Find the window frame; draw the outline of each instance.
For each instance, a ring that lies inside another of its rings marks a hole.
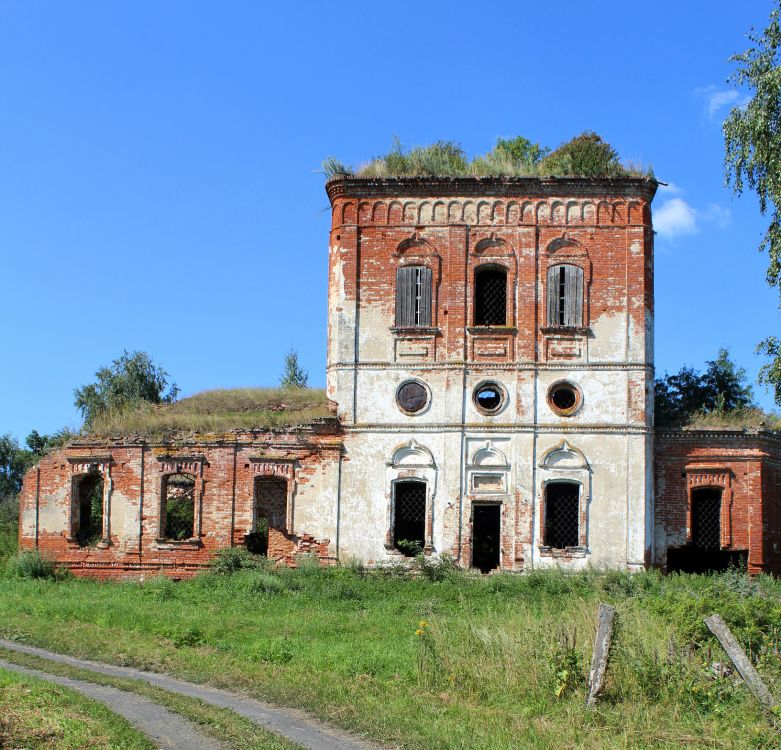
[[[582,266],[572,262],[567,261],[550,264],[546,272],[546,302],[545,313],[546,327],[553,329],[579,329],[585,327],[586,307],[586,274]]]
[[[542,523],[541,532],[541,546],[551,552],[561,553],[582,548],[583,544],[583,530],[582,526],[583,522],[582,514],[583,496],[584,488],[581,482],[567,478],[555,478],[545,482],[543,489]],[[566,485],[577,488],[578,495],[575,510],[577,521],[577,543],[574,545],[568,545],[561,547],[554,547],[549,543],[548,530],[548,507],[549,499],[548,494],[551,486],[557,486]]]
[[[423,263],[411,263],[396,266],[395,311],[394,323],[396,328],[405,329],[427,329],[433,327],[434,313],[434,275],[431,267]]]

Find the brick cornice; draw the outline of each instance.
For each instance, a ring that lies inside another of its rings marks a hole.
[[[402,196],[409,197],[517,197],[534,197],[565,196],[598,198],[615,197],[635,197],[644,199],[649,202],[653,199],[658,185],[657,181],[651,178],[627,177],[596,178],[566,177],[388,177],[382,178],[342,177],[327,181],[325,188],[332,206],[335,200],[342,198],[382,198]]]

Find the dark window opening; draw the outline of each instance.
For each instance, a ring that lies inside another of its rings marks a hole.
[[[716,572],[725,570],[729,567],[747,567],[748,552],[743,550],[725,550],[721,548],[721,509],[722,489],[710,487],[694,489],[691,494],[692,512],[691,543],[683,547],[668,549],[667,560],[667,568],[669,572],[677,571],[684,572]]]
[[[556,482],[547,484],[545,494],[545,519],[543,539],[543,545],[555,549],[562,549],[579,546],[579,499],[580,487],[576,484],[565,482]]]
[[[421,481],[405,481],[394,484],[394,515],[393,544],[395,548],[407,555],[414,555],[422,552],[425,544],[426,487],[426,483]]]
[[[499,326],[506,325],[507,298],[507,279],[506,272],[500,269],[488,268],[477,271],[475,281],[475,301],[474,322],[475,326]]]
[[[503,393],[503,389],[497,383],[491,382],[486,382],[477,387],[474,394],[474,401],[479,410],[485,413],[495,413],[502,405],[504,400]]]
[[[194,529],[195,509],[195,478],[187,474],[173,474],[165,477],[164,482],[163,494],[164,538],[175,541],[180,541],[192,538],[195,533]]]
[[[553,327],[577,327],[582,325],[583,315],[583,271],[580,267],[571,265],[558,265],[549,268],[547,274],[547,325]]]
[[[426,405],[428,401],[428,393],[426,388],[420,383],[413,381],[409,381],[400,386],[397,393],[397,401],[400,407],[406,412],[415,413],[423,409]]]
[[[396,292],[396,307],[395,324],[400,327],[427,327],[432,325],[432,274],[431,269],[424,266],[405,266],[397,269]]]
[[[77,481],[76,487],[78,508],[77,522],[75,537],[79,545],[83,547],[96,545],[101,539],[103,534],[103,504],[104,482],[103,477],[98,474],[81,476]]]
[[[500,564],[500,505],[475,505],[473,511],[472,550],[472,566],[479,569],[483,573],[487,573],[491,570],[498,568]]]
[[[565,413],[573,411],[578,404],[579,400],[577,389],[568,383],[562,383],[552,387],[549,394],[549,400],[552,406],[556,411]]]
[[[274,529],[285,533],[287,524],[287,480],[277,477],[258,477],[255,481],[255,527],[251,533],[247,535],[246,541],[247,549],[255,554],[268,555],[270,529]]]

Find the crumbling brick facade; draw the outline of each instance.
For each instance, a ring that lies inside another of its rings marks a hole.
[[[703,551],[696,548],[694,507],[698,490],[712,489],[720,499],[718,524],[719,550],[730,553],[743,553],[750,573],[769,572],[781,574],[781,437],[772,431],[723,430],[664,430],[657,434],[655,450],[656,498],[655,564],[663,568],[675,568],[674,553],[684,552],[692,556],[691,563],[696,564]]]
[[[343,178],[326,185],[333,212],[330,236],[327,389],[338,418],[287,432],[236,432],[164,444],[140,440],[78,441],[47,457],[27,475],[22,494],[21,545],[47,552],[77,573],[109,577],[163,572],[182,577],[203,567],[218,548],[252,543],[262,517],[269,527],[268,547],[260,552],[289,565],[305,551],[325,560],[358,559],[370,565],[401,561],[414,554],[451,554],[461,566],[512,571],[554,566],[575,570],[589,565],[638,570],[653,564],[666,567],[692,549],[715,556],[746,551],[749,571],[779,570],[779,437],[765,433],[667,431],[653,438],[653,235],[650,206],[657,183],[639,178]],[[182,498],[192,498],[192,516],[168,525]],[[84,544],[84,525],[98,543]]]
[[[268,558],[293,565],[298,554],[314,554],[327,563],[335,556],[336,517],[327,513],[335,506],[335,491],[342,444],[339,425],[331,419],[327,423],[287,432],[240,432],[216,436],[203,436],[184,445],[158,444],[141,440],[80,440],[42,459],[26,476],[21,496],[20,541],[22,548],[39,548],[78,575],[98,577],[138,577],[161,572],[183,578],[205,567],[216,550],[242,544],[256,524],[258,480],[275,477],[285,489],[283,518],[269,518]],[[185,475],[195,478],[193,534],[182,540],[166,539],[161,518],[164,481],[170,475]],[[77,516],[77,489],[80,478],[98,474],[103,481],[103,535],[96,545],[80,545],[73,531]],[[318,537],[308,531],[317,527]]]

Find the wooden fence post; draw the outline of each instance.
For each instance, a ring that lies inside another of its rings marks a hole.
[[[616,611],[614,607],[600,602],[598,616],[598,627],[595,639],[589,678],[589,689],[586,706],[592,708],[596,703],[598,697],[604,686],[613,631],[613,624]]]
[[[719,615],[715,614],[704,619],[705,623],[718,640],[732,661],[741,677],[754,695],[764,708],[772,708],[776,702],[765,684],[753,666],[743,650],[723,620]]]

